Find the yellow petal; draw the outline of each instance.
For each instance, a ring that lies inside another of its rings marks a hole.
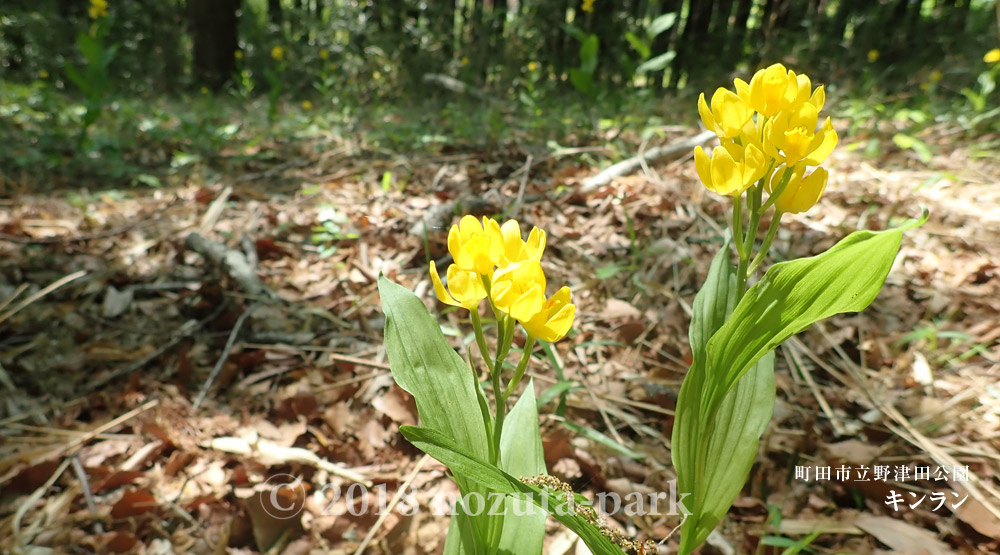
[[[545,232],[536,227],[533,227],[524,246],[526,260],[540,260],[545,248],[547,236]]]
[[[817,111],[821,111],[825,104],[825,88],[821,85],[816,88],[813,92],[811,98],[810,96],[809,102],[814,105],[817,109]]]
[[[448,268],[448,288],[454,299],[467,309],[472,310],[487,296],[485,287],[478,273],[461,270],[454,264]]]
[[[740,189],[742,185],[740,172],[738,170],[736,162],[726,149],[722,148],[717,148],[713,150],[711,165],[711,176],[713,185],[716,187],[715,192],[726,195],[732,194]]]
[[[838,142],[838,137],[837,133],[833,128],[829,118],[828,117],[823,126],[812,143],[811,150],[805,158],[805,164],[812,166],[821,164],[832,153]]]
[[[701,93],[698,100],[698,110],[704,126],[709,130],[717,133],[713,116],[706,101],[704,93]]]
[[[738,96],[750,107],[750,88],[749,84],[741,79],[737,78],[734,81],[735,89]]]
[[[696,169],[700,179],[705,187],[715,192],[715,189],[712,184],[710,167],[712,162],[704,151],[701,146],[696,146],[694,150],[694,157]]]
[[[767,170],[767,161],[763,153],[755,146],[751,144],[746,146],[744,156],[744,162],[745,166],[744,175],[744,189],[756,181],[762,178]]]
[[[543,308],[532,318],[522,324],[529,335],[548,342],[555,342],[562,338],[570,330],[575,313],[575,306],[570,304],[571,298],[569,288],[564,286],[545,302]]]
[[[430,274],[436,295],[441,302],[454,306],[460,306],[460,304],[454,301],[445,289],[440,278],[434,261],[430,261]]]
[[[801,180],[794,194],[785,207],[787,212],[794,213],[799,213],[807,211],[817,203],[825,190],[828,179],[828,172],[823,168],[817,168],[814,172]]]
[[[727,89],[719,88],[712,96],[712,113],[722,132],[721,138],[731,138],[739,135],[745,123],[750,119],[751,111],[744,101],[737,95]]]
[[[489,257],[491,265],[502,265],[505,253],[504,248],[503,236],[501,228],[497,222],[491,218],[483,217],[483,225],[485,234],[489,243]]]

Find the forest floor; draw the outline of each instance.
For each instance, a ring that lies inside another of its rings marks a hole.
[[[391,379],[382,342],[383,323],[376,283],[379,272],[419,294],[463,353],[468,325],[433,298],[427,261],[445,258],[447,230],[463,206],[538,226],[550,234],[544,266],[551,284],[569,283],[578,309],[573,333],[533,366],[548,469],[583,494],[667,491],[672,477],[669,443],[675,397],[690,360],[687,331],[691,301],[721,241],[728,204],[700,186],[689,154],[664,161],[588,192],[580,184],[609,164],[599,147],[533,152],[514,147],[411,156],[368,152],[351,143],[263,143],[281,162],[235,164],[211,178],[195,173],[185,182],[159,188],[24,193],[0,203],[0,552],[141,553],[441,553],[448,518],[439,502],[456,491],[442,466],[407,444],[397,427],[417,422],[414,403]],[[776,359],[778,402],[748,484],[703,553],[797,553],[797,545],[817,553],[1000,553],[1000,158],[942,135],[927,164],[908,151],[883,152],[877,160],[841,146],[830,162],[831,181],[823,200],[809,213],[786,218],[772,250],[774,260],[818,254],[855,229],[886,229],[929,208],[930,222],[908,233],[882,293],[867,310],[822,322],[782,345]],[[676,551],[676,514],[614,519],[628,535],[666,541],[660,553]],[[194,233],[247,259],[271,295],[253,290],[253,280],[208,260]],[[584,553],[572,534],[551,520],[546,554]],[[391,501],[402,490],[405,504],[379,515],[378,491]],[[266,494],[285,482],[280,499],[291,513],[276,513]],[[697,132],[674,127],[656,141],[667,145]],[[365,480],[374,484],[368,508],[356,502]],[[830,480],[815,480],[815,467],[835,468]],[[881,464],[893,470],[885,480],[872,478]],[[813,468],[809,481],[796,476],[796,468]],[[887,502],[895,491],[904,498],[895,510]]]

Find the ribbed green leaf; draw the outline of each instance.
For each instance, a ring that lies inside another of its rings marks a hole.
[[[569,507],[563,494],[554,493],[546,489],[522,483],[515,477],[464,452],[456,443],[437,431],[426,428],[410,426],[401,426],[400,430],[409,441],[421,450],[448,466],[453,472],[460,473],[494,491],[526,497],[537,506],[544,508],[557,520],[571,530],[577,533],[594,555],[622,555],[622,550],[600,533],[599,529]],[[575,506],[591,505],[583,496],[576,495],[574,501]],[[516,551],[509,555],[522,555]]]

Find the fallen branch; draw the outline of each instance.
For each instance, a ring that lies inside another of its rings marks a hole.
[[[241,329],[245,321],[260,305],[257,303],[253,303],[240,315],[232,329],[222,352],[205,383],[203,385],[193,405],[193,410],[197,411],[204,400],[209,390],[218,376],[233,347]]]
[[[240,251],[228,248],[224,245],[208,239],[193,231],[186,239],[185,244],[188,249],[201,255],[218,266],[242,288],[244,292],[251,296],[258,296],[265,295],[273,298],[277,296],[272,292],[261,282],[256,273],[246,254]]]
[[[644,163],[655,162],[689,151],[695,147],[703,144],[715,137],[715,132],[705,131],[695,136],[680,142],[649,149],[637,156],[614,164],[596,175],[585,180],[580,187],[580,192],[585,194],[607,185],[615,178],[631,174],[638,170]]]

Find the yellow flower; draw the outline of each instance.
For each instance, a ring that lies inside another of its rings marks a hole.
[[[494,275],[490,293],[494,306],[499,310],[522,323],[529,322],[543,309],[546,302],[545,295],[545,289],[546,283],[544,273],[539,262],[535,260],[515,263],[497,271]]]
[[[825,91],[822,85],[812,90],[810,78],[803,74],[798,74],[779,63],[756,72],[749,83],[739,79],[735,79],[735,87],[738,95],[755,111],[765,117],[772,117],[782,110],[796,107],[803,103],[810,102],[820,111],[825,103]]]
[[[302,103],[302,107],[303,109],[308,111],[313,109],[313,104],[308,100],[304,100]]]
[[[593,13],[595,0],[583,0],[581,8],[582,11],[588,13]]]
[[[724,88],[718,88],[714,93],[711,100],[711,109],[706,101],[704,93],[700,94],[698,101],[698,108],[702,121],[706,128],[714,132],[722,139],[732,138],[740,134],[744,126],[751,118],[752,112],[746,101],[738,95]]]
[[[818,110],[812,102],[806,102],[795,108],[784,111],[766,122],[764,130],[764,150],[770,157],[783,158],[786,164],[795,164],[804,160],[807,165],[818,165],[824,161],[836,146],[838,137],[828,116],[821,128],[817,131]]]
[[[457,267],[461,270],[475,272],[481,275],[491,275],[495,266],[503,254],[504,247],[501,229],[495,220],[483,216],[482,222],[470,215],[465,215],[457,225],[453,225],[449,232],[448,239],[448,247]]]
[[[701,180],[708,189],[719,194],[736,196],[740,195],[756,181],[762,178],[768,169],[768,164],[762,152],[752,144],[742,147],[730,141],[725,141],[723,146],[713,149],[711,159],[700,146],[695,148],[694,154],[696,169]]]
[[[273,47],[271,51],[271,58],[277,61],[280,61],[284,59],[284,50],[282,46],[278,45]]]
[[[526,332],[531,336],[552,343],[557,341],[566,335],[572,325],[575,314],[575,305],[571,304],[571,296],[569,288],[564,286],[560,289],[549,299],[545,301],[540,311],[532,318],[522,324]]]
[[[91,19],[96,19],[108,16],[107,4],[107,0],[91,0],[88,12]]]
[[[329,59],[329,52],[325,49],[321,49],[319,52],[319,58],[324,61]]]
[[[500,239],[504,248],[495,262],[498,267],[505,267],[516,262],[531,261],[539,261],[544,251],[546,240],[546,233],[536,227],[532,228],[527,241],[522,240],[518,221],[512,219],[504,223],[500,228],[501,235]],[[493,240],[497,240],[495,234]]]
[[[463,56],[461,59],[461,65],[466,66],[464,65],[469,65],[470,61],[470,60],[467,56]]]
[[[782,64],[778,63],[756,72],[747,87],[751,108],[766,117],[771,117],[778,113],[786,104],[785,97],[790,85],[794,87],[792,93],[798,94],[798,82],[794,72],[789,72]]]
[[[869,63],[872,63],[876,62],[879,58],[880,54],[878,50],[874,49],[871,49],[867,54],[867,59]]]
[[[43,79],[47,79],[50,75],[48,71],[44,69],[40,70],[39,70],[38,74],[39,78]]]
[[[531,63],[530,61],[527,67],[530,72],[534,72],[538,69],[538,65],[536,62],[532,61]]]
[[[209,90],[207,87],[203,86],[202,86],[200,90],[201,94],[206,95],[208,95],[210,91]]]
[[[447,271],[448,287],[446,291],[439,276],[435,263],[431,260],[430,267],[430,272],[436,295],[441,302],[455,306],[460,306],[471,311],[476,309],[479,303],[488,296],[481,276],[475,272],[460,269],[456,264],[450,265]]]
[[[1000,48],[994,48],[986,53],[983,58],[983,61],[987,63],[995,63],[1000,62]]]
[[[942,72],[938,70],[934,70],[929,74],[929,79],[932,83],[936,83],[940,82],[943,78]],[[997,50],[1000,52],[1000,49]]]
[[[810,175],[803,177],[805,167],[800,165],[792,167],[792,174],[787,185],[779,195],[775,202],[775,206],[779,211],[789,213],[800,213],[808,210],[817,203],[825,190],[828,179],[828,172],[823,168],[816,168]],[[766,189],[770,195],[773,188],[777,188],[789,168],[785,166],[775,172]]]
[[[234,52],[234,58],[238,60],[242,60],[244,56],[244,54],[242,50],[238,49]]]

